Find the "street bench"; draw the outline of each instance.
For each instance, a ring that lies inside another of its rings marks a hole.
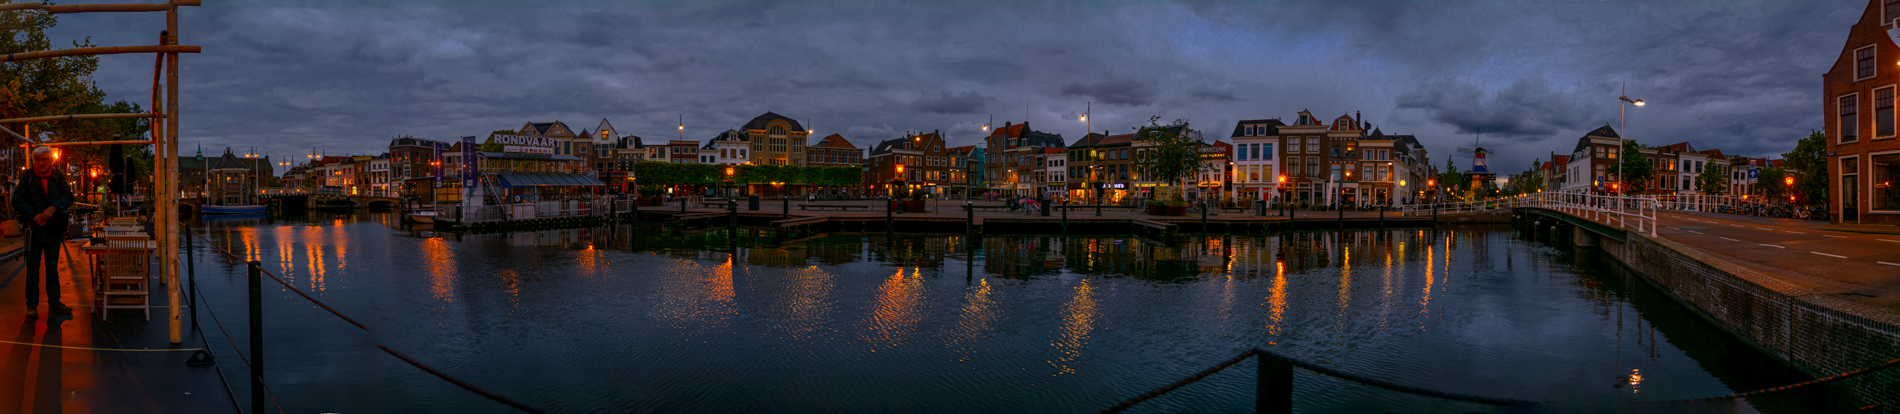
[[[842,210],[866,210],[868,211],[871,206],[867,205],[847,204],[801,204],[799,209],[804,210],[816,209],[825,210],[833,209]]]

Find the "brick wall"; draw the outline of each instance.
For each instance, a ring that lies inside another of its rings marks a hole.
[[[1824,130],[1828,140],[1829,162],[1827,174],[1830,178],[1829,206],[1834,222],[1842,222],[1842,159],[1857,163],[1859,196],[1857,201],[1860,223],[1900,224],[1900,212],[1888,211],[1870,214],[1874,184],[1870,154],[1900,151],[1900,136],[1878,137],[1875,130],[1875,94],[1878,90],[1895,88],[1900,79],[1900,47],[1895,47],[1882,24],[1882,10],[1879,0],[1871,1],[1861,17],[1849,30],[1840,54],[1828,73],[1823,74],[1823,88]],[[1855,131],[1856,140],[1842,143],[1842,123],[1840,101],[1842,97],[1852,97],[1856,105],[1855,125],[1847,126]],[[1873,46],[1874,77],[1857,79],[1855,50]],[[1789,149],[1794,147],[1793,137],[1786,144]],[[1900,116],[1898,107],[1895,116]]]
[[[1661,290],[1716,325],[1769,354],[1783,360],[1810,375],[1823,377],[1871,367],[1900,357],[1900,316],[1821,293],[1806,290],[1712,256],[1700,249],[1664,239],[1653,239],[1631,232],[1624,243],[1603,237],[1601,249],[1642,275]],[[1900,368],[1891,368],[1839,382],[1861,394],[1864,404],[1883,404],[1888,407],[1900,407]]]

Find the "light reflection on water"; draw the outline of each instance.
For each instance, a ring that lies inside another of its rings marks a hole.
[[[466,380],[550,411],[1072,412],[1097,410],[1181,378],[1253,346],[1353,372],[1446,391],[1549,401],[1594,412],[1633,398],[1639,384],[1643,400],[1707,396],[1792,382],[1799,377],[1726,337],[1601,260],[1531,243],[1499,229],[1312,232],[1160,242],[1130,237],[988,237],[973,248],[960,236],[837,235],[775,245],[771,233],[748,231],[735,249],[721,232],[629,231],[626,227],[473,235],[394,230],[372,223],[333,219],[311,228],[295,223],[212,223],[213,237],[260,257],[303,259],[280,266],[336,308],[371,324],[375,339]],[[366,336],[285,292],[274,292],[266,318],[280,398],[300,412],[486,412],[499,407],[376,352]],[[1321,379],[1302,379],[1295,391],[1304,410],[1479,412],[1487,408],[1411,397]],[[1233,411],[1250,407],[1254,380],[1241,368],[1143,405],[1151,411]],[[242,314],[242,268],[210,266],[222,260],[201,257],[200,275],[220,314]],[[345,390],[361,398],[330,398]]]

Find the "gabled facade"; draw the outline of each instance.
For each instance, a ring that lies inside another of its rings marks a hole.
[[[1611,172],[1611,166],[1620,161],[1623,138],[1611,127],[1606,125],[1589,132],[1579,138],[1570,155],[1565,174],[1566,181],[1560,191],[1576,193],[1610,193],[1617,179]]]
[[[1280,157],[1281,128],[1287,126],[1279,118],[1239,121],[1229,138],[1232,142],[1232,183],[1231,192],[1234,197],[1250,200],[1264,200],[1273,197],[1279,186],[1278,177],[1285,172],[1280,169]]]
[[[1900,142],[1895,109],[1896,85],[1900,83],[1900,49],[1889,36],[1888,32],[1900,17],[1900,3],[1884,0],[1870,0],[1859,20],[1850,27],[1841,50],[1830,70],[1822,75],[1824,128],[1828,143],[1827,151],[1828,203],[1832,219],[1835,223],[1865,223],[1900,224],[1900,188],[1892,184],[1900,178]]]
[[[738,130],[747,134],[751,148],[747,158],[756,165],[804,165],[806,161],[805,151],[808,145],[807,138],[810,132],[795,120],[772,112],[768,112],[754,118]]]
[[[846,138],[839,134],[831,134],[821,139],[806,149],[806,165],[815,166],[862,166],[863,150],[850,143]]]
[[[920,191],[941,196],[955,183],[950,180],[950,158],[940,132],[924,133],[880,142],[872,148],[870,156],[866,158],[866,194],[887,196]]]

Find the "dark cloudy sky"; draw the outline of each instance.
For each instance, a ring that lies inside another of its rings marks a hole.
[[[645,4],[617,2],[404,1],[398,5],[344,1],[211,0],[182,12],[183,43],[204,46],[204,54],[183,56],[182,137],[187,148],[264,147],[277,156],[302,155],[314,147],[333,155],[380,153],[392,136],[446,139],[557,119],[587,130],[606,117],[623,133],[654,140],[677,139],[676,120],[683,113],[687,139],[702,141],[768,110],[810,123],[819,136],[840,132],[860,147],[913,130],[943,130],[957,146],[976,142],[986,121],[1019,122],[1075,140],[1085,129],[1075,118],[1092,101],[1094,130],[1126,131],[1153,116],[1184,118],[1224,141],[1238,119],[1291,118],[1302,108],[1329,118],[1356,111],[1387,133],[1416,134],[1431,150],[1436,165],[1483,128],[1485,147],[1499,151],[1493,168],[1515,172],[1551,151],[1567,152],[1582,133],[1618,119],[1618,84],[1627,81],[1629,95],[1652,103],[1629,113],[1625,136],[1653,145],[1680,142],[1751,156],[1778,155],[1821,124],[1820,75],[1832,64],[1867,0],[1677,1],[1449,1],[1131,2],[944,1],[923,5],[877,1],[674,1]],[[151,44],[164,23],[158,14],[64,15],[52,33],[60,41],[89,36],[99,45]],[[115,99],[148,100],[150,56],[103,56],[97,83]]]

